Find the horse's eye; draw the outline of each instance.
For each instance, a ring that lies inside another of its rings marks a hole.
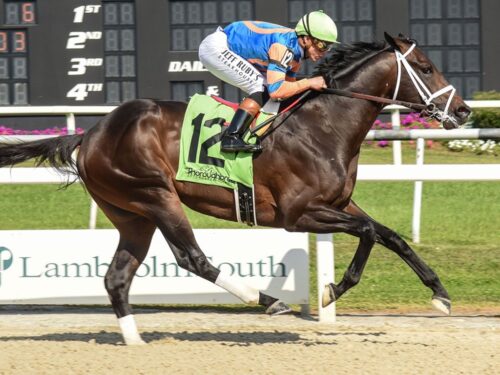
[[[422,72],[427,75],[433,74],[432,73],[433,71],[431,66],[427,66],[427,67],[422,68]]]

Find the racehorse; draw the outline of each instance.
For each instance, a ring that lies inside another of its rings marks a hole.
[[[129,289],[136,271],[146,256],[155,228],[160,230],[174,254],[179,266],[225,289],[247,303],[257,303],[265,307],[268,314],[277,314],[291,311],[285,303],[236,281],[213,266],[207,259],[195,240],[192,228],[182,208],[182,203],[195,210],[222,219],[236,221],[233,192],[226,188],[179,181],[175,178],[179,162],[179,140],[186,103],[173,101],[133,100],[120,105],[86,133],[0,146],[0,167],[9,166],[33,158],[37,158],[37,165],[46,162],[55,168],[76,173],[89,193],[119,232],[120,238],[116,252],[105,277],[105,286],[127,345],[144,343],[139,335],[128,299]],[[259,225],[284,228],[289,231],[320,233],[344,232],[359,238],[359,243],[351,263],[339,283],[326,285],[323,294],[323,306],[333,302],[358,283],[374,243],[378,242],[397,254],[413,269],[425,286],[431,288],[433,306],[449,315],[451,306],[449,295],[437,276],[398,234],[369,217],[351,198],[355,186],[360,147],[371,126],[383,108],[384,102],[313,92],[280,126],[263,138],[264,152],[254,156],[255,209]],[[356,43],[336,48],[317,67],[314,74],[323,75],[329,87],[372,95],[381,98],[392,98],[433,107],[433,115],[441,119],[446,129],[456,128],[466,121],[471,111],[432,63],[410,39],[386,35],[386,42]],[[79,151],[75,162],[71,155],[78,147]]]

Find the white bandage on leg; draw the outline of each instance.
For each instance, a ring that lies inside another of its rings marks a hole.
[[[216,279],[215,284],[221,287],[227,291],[240,299],[244,302],[250,304],[257,304],[259,300],[259,291],[254,289],[246,284],[242,283],[229,275],[223,271],[221,271]]]
[[[140,336],[135,322],[134,316],[132,314],[118,319],[119,325],[126,345],[140,345],[145,343]]]

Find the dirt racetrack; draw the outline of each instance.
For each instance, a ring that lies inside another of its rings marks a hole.
[[[39,307],[1,306],[0,311],[0,374],[219,374],[380,374],[500,374],[500,317],[496,315],[438,317],[430,315],[339,315],[335,324],[320,324],[313,318],[305,319],[298,315],[270,317],[260,313],[243,312],[158,310],[142,309],[136,311],[136,319],[144,340],[149,344],[137,347],[124,346],[111,308]]]

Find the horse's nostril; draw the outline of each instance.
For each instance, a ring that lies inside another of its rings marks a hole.
[[[465,119],[471,114],[471,110],[469,107],[465,106],[461,106],[456,110],[456,114],[459,118],[464,119]]]

